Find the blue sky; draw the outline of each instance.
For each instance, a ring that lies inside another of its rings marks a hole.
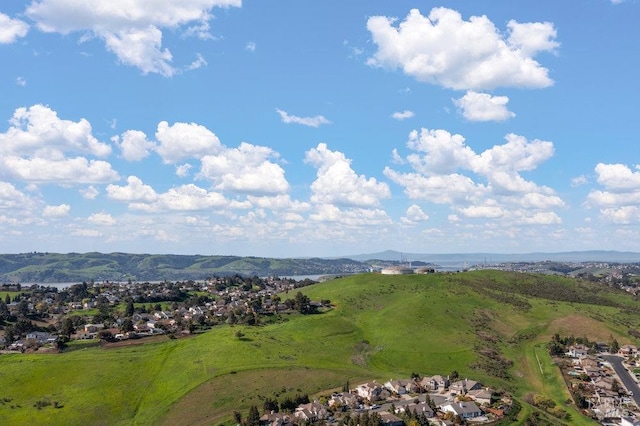
[[[640,251],[640,152],[637,139],[640,102],[639,0],[543,1],[416,1],[182,0],[35,0],[3,2],[0,12],[0,252],[114,252],[247,255],[285,257],[350,255],[392,249],[404,252],[439,253],[487,252],[516,253],[603,249]]]

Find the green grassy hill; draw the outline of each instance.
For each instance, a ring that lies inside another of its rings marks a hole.
[[[567,401],[569,395],[543,347],[553,333],[569,334],[607,341],[612,335],[622,342],[638,343],[628,339],[628,331],[640,329],[640,317],[637,303],[624,293],[567,279],[490,271],[442,275],[385,276],[374,274],[358,275],[303,288],[312,299],[330,299],[336,308],[323,314],[291,317],[277,324],[258,327],[222,326],[194,337],[116,349],[84,348],[61,354],[0,355],[0,424],[218,424],[231,421],[233,409],[246,413],[252,403],[261,407],[264,397],[280,398],[301,393],[316,394],[339,388],[348,380],[353,385],[371,379],[407,378],[413,371],[424,375],[447,374],[456,369],[461,376],[476,379],[487,385],[512,392],[517,398],[529,391],[549,396],[572,415],[572,424],[589,424]],[[56,402],[60,407],[34,408],[38,401]],[[239,328],[246,334],[241,340],[234,335]],[[523,415],[534,409],[523,403]]]

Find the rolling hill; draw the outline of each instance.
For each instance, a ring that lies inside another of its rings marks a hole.
[[[369,265],[349,259],[332,259],[310,258],[287,259],[231,256],[175,255],[164,254],[160,255],[119,253],[69,253],[65,254],[32,252],[20,254],[0,254],[0,281],[18,283],[39,283],[107,281],[152,281],[175,280],[200,280],[216,275],[220,276],[238,274],[245,276],[285,276],[348,273],[368,271]]]
[[[416,372],[423,375],[448,374],[452,371],[510,393],[522,403],[521,420],[535,409],[521,400],[528,391],[545,395],[572,415],[572,424],[592,424],[577,412],[561,379],[544,348],[552,334],[585,336],[592,340],[616,340],[638,344],[628,333],[640,329],[640,309],[630,295],[617,290],[568,278],[490,271],[477,271],[464,273],[397,276],[362,274],[329,281],[302,289],[311,299],[330,299],[335,308],[322,314],[285,316],[279,323],[256,327],[220,326],[194,337],[123,348],[78,347],[63,354],[1,355],[0,400],[0,418],[9,424],[207,424],[231,423],[233,410],[246,412],[250,405],[261,406],[265,397],[281,397],[299,393],[326,394],[348,381],[353,384],[373,379],[405,378]],[[55,400],[62,408],[37,409],[32,406],[40,400]],[[241,339],[236,336],[237,329],[245,334]]]

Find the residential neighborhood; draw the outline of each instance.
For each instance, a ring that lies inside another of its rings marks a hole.
[[[109,341],[148,337],[163,334],[182,336],[219,324],[244,324],[253,325],[272,320],[274,316],[295,310],[309,312],[330,305],[329,301],[317,302],[311,301],[303,296],[283,301],[278,294],[286,294],[298,288],[315,282],[308,279],[300,281],[271,277],[267,278],[231,276],[227,277],[215,277],[202,281],[140,283],[132,282],[113,283],[109,282],[76,284],[60,290],[55,287],[10,285],[0,286],[0,295],[6,295],[0,302],[0,349],[11,351],[58,351],[69,341],[99,339]]]
[[[373,416],[380,425],[397,426],[408,424],[413,419],[421,425],[448,425],[468,423],[473,424],[490,424],[507,416],[512,409],[512,399],[504,393],[500,394],[476,381],[468,378],[452,380],[448,377],[440,375],[419,377],[415,375],[407,379],[393,379],[383,382],[374,381],[362,383],[342,392],[336,392],[307,403],[298,405],[292,412],[267,412],[259,419],[262,426],[286,426],[315,422],[329,424],[350,424],[355,419],[365,416]]]
[[[590,343],[576,343],[569,345],[564,353],[555,355],[556,363],[561,369],[569,390],[576,404],[586,415],[595,419],[604,424],[614,422],[618,424],[624,420],[637,425],[640,421],[640,388],[638,384],[640,377],[640,368],[638,368],[638,349],[635,345],[627,344],[619,346],[615,340],[611,343],[600,342]],[[554,347],[555,337],[550,346]]]

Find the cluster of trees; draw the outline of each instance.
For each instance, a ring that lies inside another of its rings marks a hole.
[[[347,413],[344,417],[339,420],[339,426],[381,426],[384,424],[382,420],[380,415],[376,412],[370,412],[365,411],[365,412],[352,416]],[[420,422],[420,426],[426,426],[422,425]]]
[[[310,402],[309,398],[307,394],[302,394],[292,397],[286,397],[282,399],[279,403],[278,400],[274,398],[265,398],[263,406],[265,412],[286,412],[290,413],[294,411],[299,405],[306,404]]]
[[[598,348],[598,343],[594,341],[590,341],[588,337],[562,336],[557,333],[555,333],[547,344],[547,349],[550,355],[555,356],[561,356],[567,353],[569,347],[577,344],[581,344],[589,348],[589,352],[595,353]],[[620,348],[619,342],[611,334],[607,343],[609,352],[614,353],[618,352]]]
[[[318,312],[316,306],[312,305],[309,297],[301,293],[302,292],[297,292],[294,299],[287,299],[284,303],[289,309],[293,309],[298,311],[302,314],[313,314]]]
[[[404,421],[405,425],[410,426],[428,426],[431,424],[428,417],[423,413],[419,413],[415,410],[406,410],[398,415]],[[437,409],[436,405],[427,393],[426,398],[426,404],[435,412]],[[395,414],[396,410],[395,404],[392,403],[388,411]],[[417,399],[413,402],[417,403]]]
[[[560,407],[551,399],[545,396],[537,394],[529,393],[524,396],[524,401],[557,418],[566,421],[570,421],[571,417],[569,413]]]
[[[274,398],[265,398],[263,406],[264,412],[270,413],[271,412],[283,412],[292,413],[299,405],[306,404],[310,402],[309,398],[307,394],[297,395],[294,397],[286,397],[280,402]],[[239,411],[234,411],[234,419],[238,425],[247,426],[259,426],[260,422],[260,413],[258,407],[252,404],[247,415],[244,419]]]

